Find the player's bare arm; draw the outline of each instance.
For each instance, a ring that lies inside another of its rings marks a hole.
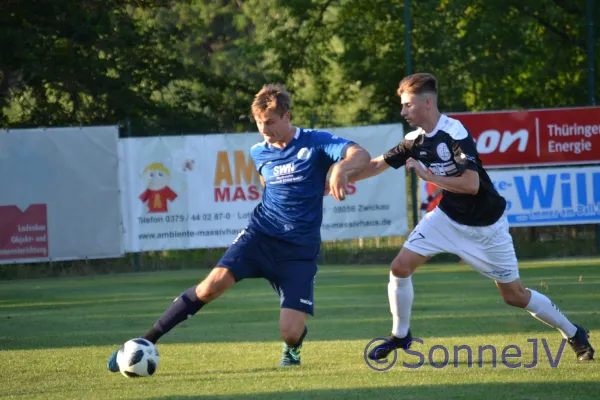
[[[348,190],[349,176],[362,170],[369,164],[371,157],[367,150],[356,144],[352,144],[345,149],[344,159],[333,166],[329,180],[329,191],[336,200],[341,201],[345,199]]]
[[[381,173],[390,167],[386,162],[383,155],[380,156],[369,161],[366,167],[361,170],[357,171],[351,173],[349,177],[350,182],[354,182],[372,177],[377,175]]]
[[[431,182],[437,186],[454,193],[475,195],[478,193],[480,181],[478,172],[467,169],[460,175],[451,177],[447,176],[439,176],[428,173],[422,165],[416,160],[410,157],[406,162],[406,167],[408,170],[412,170],[423,180]]]

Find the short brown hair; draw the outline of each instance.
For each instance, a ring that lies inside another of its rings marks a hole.
[[[276,111],[281,116],[291,110],[291,97],[289,93],[282,84],[269,84],[263,86],[261,90],[256,95],[252,105],[252,111],[253,115],[262,114],[269,111]]]
[[[436,95],[438,94],[438,86],[437,79],[432,74],[428,73],[415,73],[404,78],[400,83],[398,88],[397,93],[400,97],[404,93],[415,94],[419,95],[425,93],[432,93]]]

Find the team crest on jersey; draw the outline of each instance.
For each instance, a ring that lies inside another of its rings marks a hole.
[[[437,147],[437,153],[440,158],[444,161],[447,161],[451,159],[452,155],[446,143],[440,143]]]
[[[300,149],[300,150],[297,155],[297,158],[301,160],[307,160],[311,155],[311,150],[305,147],[305,148]]]

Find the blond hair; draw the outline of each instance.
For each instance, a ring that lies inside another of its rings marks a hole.
[[[437,80],[434,75],[427,73],[416,73],[406,77],[400,82],[399,87],[397,91],[398,96],[401,96],[403,93],[419,95],[425,93],[431,93],[437,96],[438,92],[438,85]]]
[[[149,171],[152,170],[160,170],[167,174],[167,175],[171,175],[170,174],[169,170],[162,164],[160,163],[152,163],[145,167],[144,171],[143,172],[144,174]]]
[[[270,111],[274,111],[281,116],[282,116],[291,110],[291,97],[283,85],[279,84],[269,84],[263,86],[261,90],[256,95],[252,105],[252,111],[253,115],[259,115]]]

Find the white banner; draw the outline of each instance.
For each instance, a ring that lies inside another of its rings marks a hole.
[[[76,127],[27,129],[0,131],[0,177],[4,190],[0,190],[0,263],[42,262],[79,259],[118,257],[123,255],[118,169],[118,126],[96,126],[92,127]]]
[[[525,226],[559,225],[580,224],[595,224],[600,223],[600,167],[585,167],[579,168],[569,167],[563,168],[522,170],[489,171],[489,175],[498,191],[507,201],[507,217],[512,227]]]
[[[119,149],[123,167],[121,171],[122,205],[125,220],[124,241],[126,251],[131,252],[172,249],[227,247],[247,224],[252,211],[261,200],[262,190],[258,174],[248,153],[251,146],[261,140],[259,133],[136,138],[121,139]],[[324,200],[323,240],[400,235],[406,234],[408,229],[406,206],[405,174],[403,170],[383,174],[352,186],[348,198],[343,202],[337,202],[330,196]],[[329,129],[333,134],[356,141],[376,157],[403,140],[402,125],[380,125],[362,127]]]

